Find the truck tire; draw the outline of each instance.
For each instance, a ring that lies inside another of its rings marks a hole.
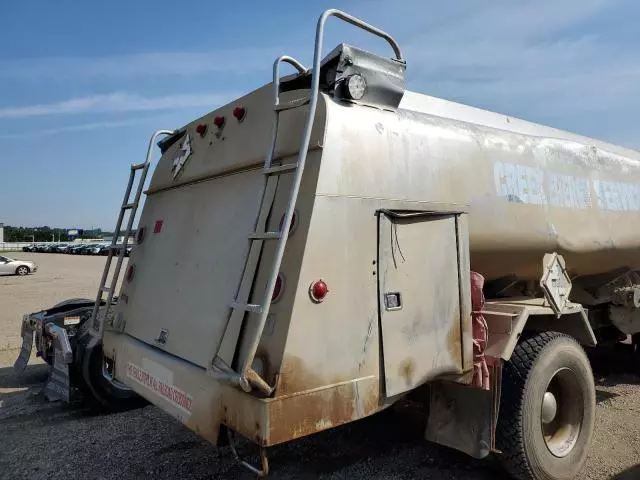
[[[518,480],[566,480],[577,478],[585,462],[593,431],[595,415],[595,387],[592,371],[584,350],[572,337],[554,332],[544,332],[528,337],[519,343],[503,369],[501,401],[496,435],[498,448],[501,452],[499,459],[506,470]]]
[[[103,355],[101,341],[92,347],[87,346],[87,340],[78,343],[78,358],[80,358],[77,375],[78,379],[78,386],[82,393],[84,403],[92,409],[101,412],[117,412],[139,407],[145,405],[146,401],[132,390],[116,381],[111,381],[104,376],[102,369]]]

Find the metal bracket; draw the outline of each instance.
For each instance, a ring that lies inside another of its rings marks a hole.
[[[104,330],[119,333],[123,333],[125,328],[126,322],[122,313],[123,312],[115,312],[111,309],[107,314],[104,325]]]
[[[255,467],[244,460],[240,458],[233,441],[234,437],[234,432],[228,428],[226,429],[230,448],[237,462],[244,467],[250,471],[255,474],[260,478],[267,478],[269,471],[269,466],[268,459],[266,455],[266,450],[264,447],[260,447],[260,452],[259,452],[261,464],[261,470]]]
[[[45,326],[47,333],[52,337],[54,346],[54,360],[51,369],[50,375],[44,388],[44,394],[49,401],[63,400],[68,403],[70,402],[70,387],[69,364],[73,362],[73,354],[67,334],[66,330],[54,324],[49,324]]]
[[[544,292],[545,298],[553,310],[555,314],[559,317],[569,301],[569,296],[572,286],[571,280],[565,268],[565,262],[562,256],[555,253],[549,254],[545,254],[543,260],[543,274],[540,281],[540,285]]]

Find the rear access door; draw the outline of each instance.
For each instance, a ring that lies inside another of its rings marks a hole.
[[[471,367],[471,339],[470,291],[468,248],[466,229],[466,215],[457,213],[381,211],[378,217],[379,260],[378,264],[380,323],[383,352],[385,387],[387,397],[403,393],[439,376],[447,374],[459,374]]]

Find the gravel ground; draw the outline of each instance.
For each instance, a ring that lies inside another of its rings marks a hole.
[[[0,277],[0,326],[3,332],[0,344],[0,479],[54,479],[85,478],[125,480],[143,478],[172,479],[214,479],[255,478],[236,465],[228,447],[215,448],[153,406],[112,415],[95,415],[78,405],[71,406],[47,402],[40,393],[48,369],[35,357],[22,378],[15,378],[10,367],[17,353],[20,317],[22,313],[46,307],[67,297],[94,297],[104,259],[50,254],[19,254],[23,258],[35,258],[41,270],[28,278]],[[270,449],[271,479],[410,479],[414,478],[472,480],[507,479],[492,461],[476,461],[458,452],[423,441],[426,411],[419,406],[407,403],[367,419]],[[591,479],[640,480],[640,376],[629,372],[640,372],[640,363],[623,344],[618,349],[593,357],[597,386],[597,426],[587,466],[580,479]],[[240,442],[240,455],[254,455],[252,445]]]

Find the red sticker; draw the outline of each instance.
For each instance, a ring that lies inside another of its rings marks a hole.
[[[163,220],[157,220],[155,223],[154,229],[154,233],[160,233],[162,229],[163,225]]]

